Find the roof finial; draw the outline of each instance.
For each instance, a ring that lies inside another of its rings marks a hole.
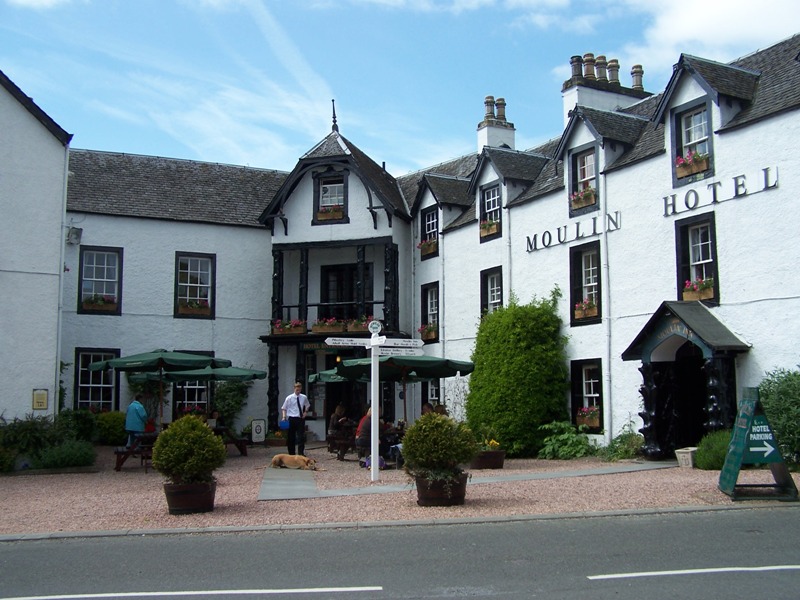
[[[332,127],[332,131],[334,131],[338,132],[339,130],[338,128],[336,115],[335,110],[335,100],[333,99],[331,100],[332,104],[332,110],[333,108],[332,117],[333,124]]]

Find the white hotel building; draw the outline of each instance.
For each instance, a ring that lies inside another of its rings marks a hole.
[[[310,326],[317,318],[373,315],[382,320],[389,335],[418,337],[420,324],[437,323],[436,336],[425,344],[425,353],[469,360],[481,314],[507,303],[512,291],[521,302],[548,295],[556,285],[564,292],[559,307],[568,341],[572,391],[564,400],[574,418],[580,406],[599,405],[603,418],[593,435],[606,442],[630,422],[642,429],[651,458],[670,457],[675,448],[696,444],[705,432],[731,424],[744,387],[757,386],[768,369],[797,367],[800,326],[791,315],[800,306],[799,247],[793,236],[800,212],[794,190],[799,189],[800,161],[793,150],[800,133],[800,35],[728,64],[681,54],[666,89],[656,95],[643,90],[641,66],[632,67],[630,88],[621,84],[618,61],[588,54],[571,58],[572,76],[563,86],[564,134],[536,148],[517,151],[504,100],[486,97],[476,153],[396,179],[339,132],[337,125],[288,172],[84,150],[69,150],[66,215],[49,190],[49,213],[40,217],[62,227],[61,243],[48,251],[64,258],[59,282],[48,294],[62,290],[60,312],[26,302],[2,318],[3,330],[16,331],[14,353],[22,367],[36,363],[44,355],[30,343],[46,341],[49,373],[31,372],[4,359],[2,408],[7,418],[31,412],[31,389],[48,389],[52,414],[56,395],[53,356],[70,363],[63,373],[66,407],[126,408],[130,396],[124,380],[111,372],[93,378],[84,367],[93,360],[162,348],[213,353],[240,365],[269,370],[268,380],[255,383],[242,418],[266,418],[274,427],[280,402],[296,379],[335,366],[337,359],[364,354],[360,348],[330,348]],[[31,120],[32,110],[2,79],[0,120],[27,119],[27,130],[2,144],[29,146],[50,131],[53,160],[44,166],[58,185],[63,173],[56,156],[69,142],[42,117]],[[453,380],[409,385],[402,400],[398,384],[382,385],[383,414],[416,417],[422,400],[453,402]],[[309,428],[322,438],[330,410],[343,400],[356,415],[368,400],[366,384],[318,383],[309,389],[318,418]],[[0,293],[28,285],[14,264],[25,244],[21,239],[0,257]],[[170,410],[178,410],[182,401],[209,400],[201,385],[173,389]],[[60,319],[60,347],[51,335],[27,335],[27,326]],[[272,319],[305,320],[306,328],[295,334],[273,332]],[[22,189],[23,197],[0,196],[5,213],[41,194],[36,189]],[[713,282],[700,299],[683,298],[686,280]],[[691,152],[702,156],[691,165],[676,166],[676,159]],[[102,306],[83,303],[95,293],[109,298]],[[580,315],[573,306],[586,298],[594,305]],[[26,182],[31,175],[19,168],[9,175]]]

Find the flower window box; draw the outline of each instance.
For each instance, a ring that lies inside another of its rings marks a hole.
[[[699,279],[692,281],[687,280],[684,288],[682,292],[682,299],[685,301],[696,301],[714,298],[714,280],[710,278],[705,280]]]
[[[108,312],[116,312],[118,306],[116,302],[110,302],[96,303],[88,301],[84,301],[82,304],[82,308],[86,310]]]
[[[305,334],[306,330],[305,326],[295,326],[293,327],[283,327],[279,328],[273,327],[272,330],[272,335],[277,335],[300,334]]]
[[[575,210],[595,204],[596,200],[596,193],[594,188],[585,188],[587,189],[573,193],[570,199],[570,206],[571,210]]]
[[[600,426],[600,418],[599,411],[595,411],[587,413],[579,413],[576,417],[576,422],[577,426],[584,425],[592,429],[598,429]]]
[[[339,206],[334,207],[326,207],[321,209],[316,213],[316,217],[318,221],[336,220],[340,220],[344,218],[344,212],[343,207]]]
[[[419,243],[418,246],[421,256],[433,254],[438,250],[438,240],[434,239],[435,240],[425,240]]]
[[[211,314],[211,310],[210,306],[198,306],[178,305],[178,314],[189,315],[198,315],[207,316]]]
[[[334,333],[345,332],[347,328],[346,324],[343,322],[332,324],[312,324],[312,333]]]
[[[696,160],[691,163],[685,163],[676,167],[677,178],[682,178],[708,170],[708,166],[709,160],[707,158],[700,160]]]
[[[499,230],[499,222],[495,221],[483,221],[480,225],[480,236],[481,238],[496,234]]]
[[[577,320],[594,317],[598,316],[598,310],[597,305],[593,307],[585,308],[575,308],[574,313],[574,318]]]

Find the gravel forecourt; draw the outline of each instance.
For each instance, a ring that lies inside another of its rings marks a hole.
[[[406,485],[400,492],[289,500],[257,501],[263,475],[273,454],[285,451],[281,448],[250,447],[247,458],[230,448],[226,464],[215,472],[218,482],[214,512],[204,514],[169,516],[162,487],[163,477],[151,468],[146,472],[137,459],[129,459],[120,472],[114,472],[113,448],[99,447],[95,472],[44,474],[18,474],[0,477],[0,536],[97,531],[120,532],[206,528],[214,527],[244,529],[262,526],[424,521],[445,522],[452,519],[484,519],[502,517],[563,514],[587,516],[593,513],[642,509],[703,508],[740,505],[718,490],[719,472],[676,467],[626,473],[593,475],[480,484],[481,479],[501,475],[562,472],[603,468],[613,465],[594,458],[560,461],[508,458],[502,471],[474,471],[463,507],[419,507],[416,503],[416,492],[403,470],[381,470],[379,482],[371,483],[369,471],[360,467],[352,454],[343,462],[318,444],[307,449],[307,454],[317,460],[320,470],[314,473],[317,488],[329,490],[389,485]],[[773,483],[769,470],[742,470],[737,483]]]

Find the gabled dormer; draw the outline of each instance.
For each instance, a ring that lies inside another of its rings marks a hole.
[[[441,231],[463,214],[465,210],[471,205],[472,199],[468,192],[470,182],[470,178],[430,173],[425,173],[420,180],[416,196],[412,208],[412,216],[418,217],[419,227],[418,241],[416,245],[420,252],[420,258],[424,260],[438,255],[439,249],[439,236]]]
[[[744,109],[753,102],[759,79],[759,72],[683,54],[673,69],[673,73],[656,110],[653,121],[664,126],[668,134],[666,138],[673,168],[673,185],[682,185],[714,175],[714,153],[713,132],[727,125]]]
[[[258,220],[269,227],[275,235],[274,225],[276,221],[282,224],[284,235],[289,235],[289,214],[298,219],[297,227],[325,227],[350,224],[353,220],[354,211],[366,211],[370,216],[373,229],[377,230],[383,214],[386,226],[391,227],[393,218],[397,217],[408,222],[410,217],[396,180],[389,173],[338,132],[338,126],[334,124],[332,132],[305,154],[298,162]],[[288,208],[289,203],[293,204],[291,212]],[[358,196],[359,202],[352,202]]]
[[[599,209],[598,199],[601,192],[600,179],[598,175],[635,144],[649,123],[644,117],[618,112],[602,110],[577,105],[570,113],[570,117],[555,153],[555,159],[562,162],[571,216],[582,214]]]
[[[478,159],[478,163],[467,192],[476,200],[475,216],[480,221],[480,240],[483,242],[502,237],[502,209],[505,204],[519,196],[537,177],[547,162],[547,158],[539,154],[517,151],[506,148],[484,147]]]

